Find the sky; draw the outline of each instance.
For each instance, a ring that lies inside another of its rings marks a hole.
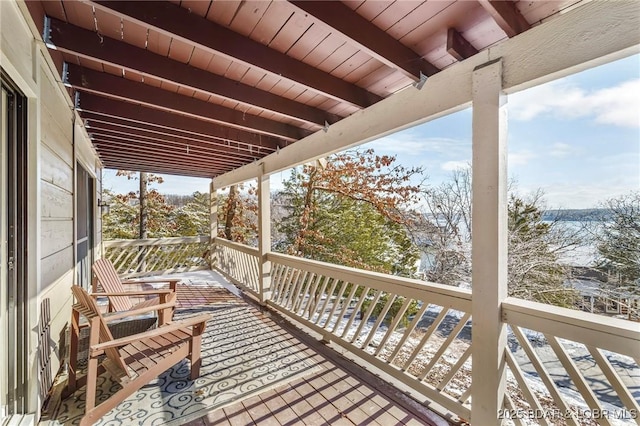
[[[524,195],[542,189],[547,208],[591,208],[608,199],[640,188],[640,55],[635,55],[508,96],[508,169],[510,178],[516,181],[518,194]],[[365,144],[361,148],[374,148],[378,154],[396,155],[398,164],[408,167],[422,166],[427,176],[427,184],[436,185],[450,178],[452,171],[471,163],[471,110],[467,109]],[[205,179],[165,176],[165,182],[157,187],[160,192],[168,194],[190,194],[196,191],[208,192],[210,180]],[[103,177],[104,187],[119,192],[135,191],[137,183],[115,175],[115,171],[105,170]],[[289,176],[288,170],[272,175],[271,182],[272,190],[280,189],[282,180]]]

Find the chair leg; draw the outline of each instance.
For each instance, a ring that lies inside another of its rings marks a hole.
[[[205,323],[204,323],[193,326],[193,336],[189,344],[190,348],[189,352],[190,366],[190,379],[195,380],[199,377],[200,373],[201,363],[201,344],[202,334],[205,327]]]
[[[79,311],[72,309],[70,336],[70,346],[68,366],[69,366],[68,380],[67,384],[66,395],[71,395],[77,388],[77,362],[78,350],[79,328]]]
[[[98,360],[96,356],[90,355],[88,362],[87,380],[86,389],[86,405],[85,412],[88,413],[95,407],[96,392],[98,373]],[[90,347],[98,343],[99,341],[99,318],[97,316],[91,320],[90,339]]]
[[[188,347],[185,345],[178,350],[172,353],[169,357],[165,358],[159,363],[152,368],[147,370],[132,380],[126,383],[121,383],[122,388],[103,402],[96,406],[95,404],[90,407],[88,400],[84,417],[81,419],[80,426],[91,426],[108,412],[117,406],[128,397],[155,378],[170,367],[176,364],[187,356]],[[95,403],[95,389],[93,393],[94,397],[93,403]],[[89,389],[89,383],[86,388]]]
[[[166,324],[172,321],[174,312],[174,308],[167,308],[158,311],[158,327]],[[161,294],[159,298],[160,300],[160,304],[172,303],[174,307],[177,299],[176,292],[172,293],[166,294]]]
[[[170,322],[173,320],[173,316],[175,311],[175,307],[177,302],[177,294],[178,293],[174,292],[168,295],[168,302],[172,304],[172,307],[165,310],[165,320],[166,322]]]

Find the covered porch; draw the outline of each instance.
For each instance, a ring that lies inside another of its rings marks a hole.
[[[244,331],[232,335],[220,348],[251,346],[260,355],[250,363],[269,362],[273,339],[261,339],[273,332],[287,348],[282,358],[293,355],[304,371],[300,378],[283,363],[274,369],[281,374],[271,387],[252,389],[244,400],[246,383],[218,377],[214,382],[238,393],[241,402],[223,401],[218,409],[214,403],[196,415],[184,417],[195,424],[325,424],[471,424],[474,387],[473,355],[476,345],[484,346],[485,330],[476,328],[472,320],[472,291],[334,265],[271,252],[266,255],[272,269],[269,292],[261,288],[258,249],[216,238],[213,270],[178,260],[172,269],[165,265],[156,275],[185,277],[178,291],[182,312],[215,312],[209,331],[215,347],[221,330],[233,329],[238,321]],[[495,418],[509,424],[637,425],[637,409],[640,396],[640,369],[638,365],[638,323],[511,298],[502,302],[502,320],[505,325],[504,378],[504,404]],[[134,260],[118,264],[123,275],[136,270],[139,248],[153,245],[157,254],[149,257],[161,259],[163,250],[175,257],[177,252],[189,253],[198,239],[175,241],[163,240],[152,241],[105,242],[107,258]],[[208,392],[215,386],[205,380],[186,384],[168,373],[169,387],[162,392],[166,399],[179,398],[190,401],[179,407],[197,411],[199,393]],[[233,369],[243,362],[243,352],[223,352],[228,359],[209,358],[232,374],[247,375]],[[139,412],[154,413],[152,400]],[[412,304],[418,308],[414,315],[404,315]],[[55,418],[64,420],[65,402]],[[127,406],[126,414],[134,416],[136,411]],[[75,397],[82,402],[82,391]]]
[[[340,2],[226,1],[119,2],[58,0],[2,2],[2,67],[28,105],[23,197],[15,202],[28,213],[24,221],[25,260],[20,318],[25,324],[0,337],[25,350],[2,366],[19,365],[19,376],[1,384],[3,415],[38,417],[47,390],[35,383],[65,360],[48,361],[59,352],[72,302],[68,287],[79,284],[88,287],[82,276],[93,258],[109,256],[109,247],[121,249],[121,273],[141,269],[130,265],[140,247],[159,247],[158,254],[183,245],[197,247],[184,261],[150,265],[145,273],[168,273],[181,268],[218,271],[255,303],[207,300],[203,309],[244,309],[233,321],[251,318],[283,338],[292,352],[319,370],[192,420],[194,424],[279,423],[439,423],[430,410],[451,421],[476,425],[521,424],[640,424],[640,329],[637,323],[507,297],[507,95],[546,82],[639,52],[640,3],[633,1],[351,1]],[[272,252],[269,177],[274,174],[471,106],[473,144],[473,290],[360,270]],[[211,178],[211,234],[190,240],[102,242],[99,171],[105,168]],[[247,181],[256,182],[258,237],[254,248],[218,238],[216,191]],[[380,376],[387,385],[360,379],[371,373]],[[3,312],[0,319],[13,327],[17,321]],[[410,305],[418,311],[407,317]],[[142,415],[138,408],[127,416]]]

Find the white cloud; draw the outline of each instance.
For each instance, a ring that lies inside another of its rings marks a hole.
[[[470,161],[466,160],[463,160],[459,161],[448,161],[444,163],[441,165],[441,169],[447,171],[454,171],[462,169],[466,169],[470,167]]]
[[[532,160],[538,156],[533,152],[526,150],[517,152],[509,152],[508,157],[508,161],[509,167],[516,166],[524,166],[528,164]]]
[[[577,153],[578,151],[575,147],[569,144],[559,142],[552,145],[548,155],[558,158],[564,158]]]
[[[640,127],[640,79],[633,79],[621,83],[616,86],[592,91],[588,91],[564,81],[557,81],[553,82],[510,95],[508,105],[510,117],[517,120],[528,121],[542,115],[552,115],[563,118],[591,117],[598,123],[615,125],[615,126],[636,128]]]
[[[450,138],[433,138],[421,136],[418,131],[405,132],[390,135],[366,144],[366,147],[370,147],[381,153],[398,154],[407,154],[415,156],[419,156],[428,153],[443,153],[452,154],[450,153],[469,150],[470,145],[470,141],[463,141]]]
[[[640,79],[625,82],[616,87],[600,90],[587,99],[591,103],[591,107],[598,112],[596,119],[598,122],[626,127],[640,127]]]

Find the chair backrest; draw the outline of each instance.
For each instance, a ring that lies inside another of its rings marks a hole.
[[[79,311],[86,319],[90,321],[94,318],[99,317],[99,343],[104,343],[114,340],[113,336],[104,319],[95,300],[81,287],[75,285],[71,288],[78,305]],[[129,374],[127,366],[117,348],[110,348],[105,350],[106,355],[114,367],[121,371],[116,375],[125,376]]]
[[[111,261],[105,258],[101,258],[94,262],[93,267],[93,272],[98,282],[102,287],[105,292],[112,292],[117,293],[126,291],[116,270]],[[109,296],[110,303],[115,311],[119,312],[133,309],[133,305],[130,298],[126,296]]]

